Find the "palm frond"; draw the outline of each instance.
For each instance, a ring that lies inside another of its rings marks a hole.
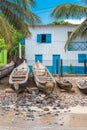
[[[24,23],[22,19],[16,15],[12,14],[9,10],[9,16],[8,14],[7,19],[11,25],[12,24],[17,30],[21,31],[21,32],[25,38],[27,35],[30,35],[30,32],[28,28],[29,27],[28,24]],[[11,16],[11,17],[10,18],[10,16]]]
[[[27,21],[27,24],[33,24],[31,25],[36,24],[41,22],[38,16],[37,16],[33,13],[31,12],[29,8],[27,9],[24,8],[24,5],[23,7],[17,4],[10,2],[6,1],[8,2],[6,2],[1,6],[0,7],[3,14],[4,12],[4,14],[7,18],[15,20],[14,19],[13,15],[14,17],[16,14],[17,17],[22,19],[24,23],[25,22],[26,23]],[[32,18],[32,22],[31,20]]]
[[[65,45],[65,49],[66,51],[69,47],[71,42],[72,41],[78,36],[87,36],[87,18],[86,18],[83,23],[78,26],[71,34],[68,39]]]
[[[16,4],[24,7],[25,8],[27,8],[29,6],[34,6],[36,4],[34,0],[14,0],[14,4],[15,2]]]
[[[27,34],[30,34],[29,29],[29,27],[27,26],[37,24],[41,22],[39,17],[37,16],[28,9],[30,8],[26,6],[30,5],[34,5],[34,0],[20,0],[22,1],[18,0],[13,1],[15,2],[11,2],[8,0],[1,1],[3,0],[1,0],[0,3],[0,10],[4,15],[7,20],[9,20],[10,24],[14,25],[16,29],[21,30],[21,33],[22,31],[25,37]]]
[[[87,7],[75,4],[69,3],[65,3],[67,4],[62,4],[55,7],[52,12],[51,15],[52,16],[57,19],[60,18],[70,18],[68,17],[73,18],[82,18],[82,16],[85,17],[83,16],[87,16]]]
[[[87,0],[80,0],[83,2],[86,4],[87,4]]]
[[[9,21],[5,21],[7,20],[1,15],[0,16],[0,36],[2,39],[3,37],[5,41],[7,46],[7,49],[9,49],[11,44],[13,43],[13,29],[8,22]]]

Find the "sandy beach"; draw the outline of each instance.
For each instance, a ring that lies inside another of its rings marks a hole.
[[[87,130],[87,95],[84,94],[80,92],[80,91],[76,85],[76,82],[78,78],[87,78],[85,77],[62,77],[71,81],[73,85],[72,91],[70,92],[69,93],[56,87],[52,94],[48,95],[46,95],[43,93],[39,92],[39,90],[37,89],[32,77],[29,78],[29,84],[23,93],[18,94],[13,91],[10,87],[8,80],[9,77],[3,78],[5,79],[0,80],[0,130],[55,130]]]

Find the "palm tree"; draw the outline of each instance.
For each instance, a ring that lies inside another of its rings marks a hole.
[[[13,35],[12,35],[14,31],[12,30],[14,30],[13,27],[22,33],[24,37],[28,36],[30,33],[28,27],[29,29],[29,25],[33,25],[39,23],[40,21],[39,17],[38,17],[33,13],[32,12],[30,9],[31,7],[35,5],[35,4],[34,0],[10,0],[12,1],[8,0],[0,0],[0,37],[4,38],[7,44],[8,43],[12,43],[13,39]]]
[[[78,36],[87,36],[87,0],[81,0],[86,3],[84,4],[86,5],[82,6],[77,4],[68,3],[59,5],[54,8],[51,14],[54,18],[58,19],[59,18],[65,18],[63,19],[68,18],[82,18],[82,16],[85,17],[85,20],[79,25],[78,26],[71,34],[66,42],[65,46],[65,50],[67,50],[70,45],[71,41],[73,40]]]

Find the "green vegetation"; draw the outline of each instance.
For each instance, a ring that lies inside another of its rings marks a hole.
[[[14,43],[12,47],[9,51],[9,56],[12,58],[10,59],[14,59],[19,56],[19,44],[21,40],[23,37],[23,35],[19,32],[16,30],[14,30],[14,35],[13,40],[14,38]],[[24,58],[25,52],[25,46],[23,44],[21,50],[22,48],[22,55]]]
[[[30,25],[34,25],[40,23],[40,21],[39,17],[38,17],[33,13],[32,12],[30,9],[32,6],[33,8],[35,4],[34,0],[14,0],[16,1],[12,0],[13,1],[5,0],[0,0],[0,38],[4,38],[6,45],[7,43],[7,48],[8,50],[13,46],[14,42],[14,29],[19,31],[23,36],[24,37],[26,37],[30,35],[29,28]]]
[[[0,52],[5,49],[6,49],[6,45],[4,39],[0,39]]]
[[[54,21],[48,25],[65,25],[70,24],[70,23],[63,20],[61,21]]]
[[[33,26],[40,23],[41,22],[39,17],[34,14],[31,10],[32,9],[30,8],[35,6],[35,4],[34,0],[0,0],[0,38],[4,40],[0,40],[0,52],[1,50],[6,48],[8,52],[8,55],[11,57],[17,57],[19,52],[19,43],[21,39],[26,37],[32,34],[30,33],[29,29],[29,26]],[[24,54],[24,46],[22,46],[22,54]]]
[[[6,48],[9,49],[10,48],[13,41],[13,37],[12,39],[13,35],[13,28],[5,18],[3,14],[2,16],[0,13],[0,37],[2,40],[3,38],[6,44]]]
[[[59,5],[54,8],[51,14],[51,16],[55,18],[56,19],[63,19],[68,18],[66,19],[71,18],[80,18],[85,17],[85,20],[79,25],[78,26],[71,34],[67,41],[65,46],[65,50],[67,50],[72,40],[74,40],[76,37],[81,36],[87,36],[87,1],[85,0],[82,1],[85,2],[85,5],[83,6],[75,4],[69,3]]]

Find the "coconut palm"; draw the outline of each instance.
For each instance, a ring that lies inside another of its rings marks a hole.
[[[38,17],[33,13],[32,12],[30,9],[31,7],[35,5],[35,4],[34,0],[0,0],[0,37],[3,37],[5,39],[6,43],[10,42],[11,43],[13,39],[12,37],[13,31],[13,29],[11,28],[15,27],[15,29],[19,30],[23,35],[24,37],[28,35],[29,34],[30,34],[28,27],[29,29],[29,25],[33,25],[39,23],[40,21],[39,17]],[[11,26],[12,25],[14,26]]]
[[[68,18],[66,19],[71,18],[80,18],[85,17],[85,20],[79,25],[78,26],[71,34],[68,39],[65,45],[65,50],[68,49],[69,46],[72,40],[73,40],[78,36],[87,36],[87,1],[85,0],[81,0],[86,3],[85,4],[85,5],[82,6],[77,4],[68,3],[59,5],[54,8],[51,14],[55,19],[62,18],[62,19],[65,18],[63,19]]]

